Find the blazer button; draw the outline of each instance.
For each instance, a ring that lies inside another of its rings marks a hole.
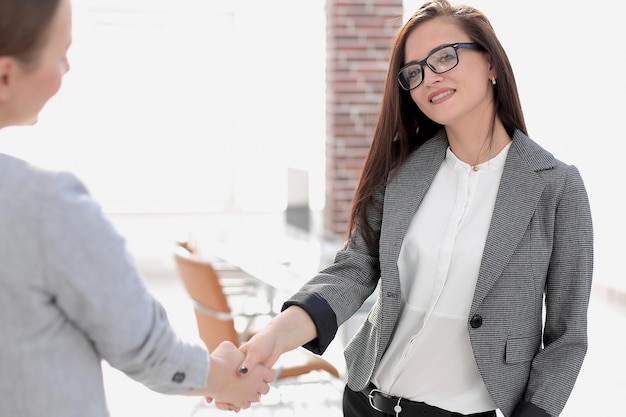
[[[172,378],[172,381],[177,383],[181,383],[185,380],[186,376],[184,372],[180,372],[180,371],[174,374]]]
[[[482,324],[483,320],[481,315],[477,314],[475,314],[470,320],[470,326],[475,329],[476,329],[482,326]]]

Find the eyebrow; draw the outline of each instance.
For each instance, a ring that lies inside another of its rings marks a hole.
[[[437,46],[430,50],[426,56],[423,60],[413,60],[408,62],[404,64],[404,66],[416,63],[418,63],[426,59],[434,52],[443,47],[448,46],[454,45],[461,42],[455,42],[451,43],[444,43]]]

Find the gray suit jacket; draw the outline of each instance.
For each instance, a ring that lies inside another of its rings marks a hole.
[[[205,385],[208,369],[208,358],[204,349],[181,342],[170,328],[164,308],[147,292],[121,239],[80,182],[71,174],[47,172],[32,168],[25,162],[0,154],[0,416],[102,417],[107,415],[101,368],[101,359],[154,390],[165,393],[180,393]]]
[[[587,346],[587,310],[591,284],[593,256],[591,213],[583,182],[576,168],[562,163],[523,134],[517,130],[507,157],[498,193],[467,325],[476,362],[491,396],[505,416],[532,416],[559,415],[569,396],[581,367]],[[324,352],[340,325],[353,315],[379,284],[377,301],[345,352],[348,370],[348,386],[356,392],[365,388],[393,336],[402,300],[397,261],[406,230],[445,157],[448,141],[443,131],[415,151],[380,195],[379,206],[369,211],[369,221],[379,236],[378,253],[369,253],[361,237],[338,252],[334,264],[324,270],[290,299],[284,306],[300,305],[309,312],[317,326],[318,338],[306,346],[313,351]],[[542,324],[544,293],[546,321]]]

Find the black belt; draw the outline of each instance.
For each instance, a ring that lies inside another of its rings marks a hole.
[[[435,417],[496,417],[495,411],[489,411],[467,415],[449,411],[421,402],[417,402],[389,395],[384,393],[378,389],[372,384],[361,392],[367,396],[371,407],[380,412],[398,417],[406,416]]]

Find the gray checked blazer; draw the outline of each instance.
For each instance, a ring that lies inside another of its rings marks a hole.
[[[0,416],[105,417],[109,415],[105,400],[101,363],[104,359],[112,366],[155,391],[170,394],[182,394],[206,384],[209,365],[206,349],[181,341],[170,326],[165,309],[147,290],[121,237],[79,180],[71,174],[43,171],[15,158],[0,154]]]
[[[592,223],[587,193],[577,168],[559,161],[520,131],[516,131],[506,161],[487,238],[467,325],[476,362],[490,395],[506,417],[559,416],[573,388],[587,349],[587,310],[591,287],[593,259]],[[356,392],[367,386],[393,335],[402,299],[397,262],[403,239],[409,224],[445,157],[448,141],[443,130],[412,153],[381,194],[376,210],[370,210],[370,223],[378,235],[378,253],[370,253],[360,236],[337,253],[334,263],[301,288],[284,306],[299,305],[309,312],[317,327],[318,337],[305,346],[316,353],[322,353],[334,337],[339,326],[355,313],[366,299],[378,288],[377,300],[365,321],[345,350],[348,371],[347,385]],[[545,326],[541,319],[545,311]]]

